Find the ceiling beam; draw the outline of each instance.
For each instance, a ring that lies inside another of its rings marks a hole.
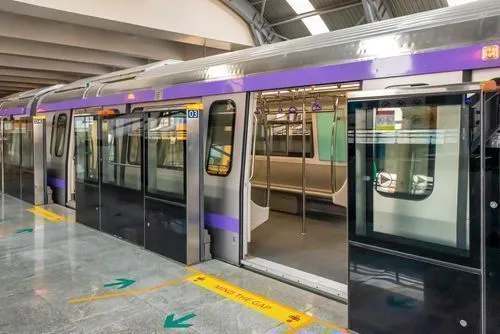
[[[270,23],[269,26],[273,27],[281,25],[299,20],[309,17],[317,15],[322,15],[340,11],[351,8],[356,7],[363,6],[358,0],[354,1],[347,3],[340,5],[338,4],[330,6],[317,9],[313,11],[308,12],[284,19]]]
[[[115,53],[72,47],[63,45],[51,44],[41,42],[24,40],[4,37],[0,37],[0,53],[14,55],[28,55],[32,57],[70,61],[103,65],[110,66],[117,69],[121,69],[144,65],[148,63],[148,60],[120,55]]]
[[[281,41],[287,39],[287,38],[277,33],[275,29],[269,26],[269,22],[264,18],[263,11],[259,12],[248,0],[220,0],[244,19],[250,26],[254,35],[254,38],[256,45],[268,44]],[[265,6],[265,1],[262,5]]]
[[[394,17],[390,9],[386,4],[385,0],[361,0],[365,15],[366,22],[372,22],[378,21]]]
[[[4,81],[16,83],[32,83],[42,85],[53,85],[63,83],[65,83],[59,80],[34,78],[20,77],[4,75],[0,74],[0,81]]]
[[[54,44],[70,46],[101,51],[109,51],[135,57],[154,60],[176,59],[183,60],[183,44],[169,41],[137,36],[106,30],[81,26],[33,17],[5,12],[0,11],[0,36]]]
[[[23,56],[17,56],[0,54],[0,67],[4,67],[24,69],[44,70],[49,71],[65,72],[82,74],[86,74],[87,76],[100,75],[108,73],[112,71],[112,69],[101,65],[89,64],[65,61],[51,60],[49,59],[35,58]]]
[[[34,84],[18,83],[14,82],[0,81],[0,90],[6,88],[19,89],[24,90],[28,90],[38,88],[45,86],[46,85]]]
[[[56,72],[42,71],[32,70],[16,69],[4,67],[0,67],[0,75],[9,76],[28,78],[33,78],[47,80],[56,80],[64,83],[68,82],[72,82],[80,79],[84,76],[78,75],[73,75],[60,73]]]

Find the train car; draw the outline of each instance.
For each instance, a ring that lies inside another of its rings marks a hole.
[[[441,85],[486,80],[500,76],[500,4],[496,1],[484,1],[374,23],[281,43],[169,65],[160,63],[79,81],[44,94],[37,103],[36,114],[47,117],[48,180],[54,191],[54,200],[63,205],[87,207],[90,212],[96,208],[106,187],[112,184],[114,192],[100,219],[123,221],[120,229],[106,229],[96,220],[93,226],[144,246],[145,215],[133,204],[141,199],[139,192],[150,191],[145,181],[153,181],[155,191],[169,186],[169,197],[173,202],[183,191],[185,181],[179,172],[184,168],[183,123],[175,119],[180,106],[203,104],[204,185],[205,225],[211,235],[211,253],[221,260],[250,268],[339,299],[347,299],[347,122],[347,102],[352,91]],[[435,169],[433,177],[425,179],[426,185],[432,184],[434,192],[445,196],[455,176]],[[395,202],[384,185],[394,172],[380,174],[381,181],[377,189],[377,201],[390,208]],[[78,179],[85,180],[96,196],[78,197]],[[440,204],[420,196],[421,203],[431,212],[439,211]],[[389,171],[399,161],[388,158],[379,167]],[[111,207],[125,203],[130,204],[130,209],[123,213]],[[130,193],[125,202],[113,202],[112,198],[125,197],[125,189]],[[169,129],[169,135],[154,137],[160,129]],[[402,122],[401,117],[389,114],[388,118]],[[453,125],[456,119],[441,120]],[[415,114],[414,119],[431,116]],[[422,171],[430,166],[418,165]]]

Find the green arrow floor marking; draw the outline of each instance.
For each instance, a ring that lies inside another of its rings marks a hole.
[[[136,282],[135,280],[126,279],[122,278],[117,279],[117,281],[119,282],[106,284],[105,283],[104,287],[110,287],[120,285],[119,289],[123,289],[127,287],[128,287]]]
[[[26,228],[22,229],[19,229],[14,232],[16,233],[33,232],[33,228]]]
[[[194,313],[189,314],[183,317],[174,320],[174,315],[173,313],[169,315],[165,319],[163,328],[187,328],[192,326],[192,324],[190,324],[182,323],[196,316]]]

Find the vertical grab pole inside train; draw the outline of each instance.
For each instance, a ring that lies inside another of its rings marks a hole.
[[[271,151],[270,153],[269,136],[269,132],[267,116],[268,116],[266,112],[265,111],[265,107],[263,107],[263,123],[265,140],[266,152],[266,171],[267,169],[266,178],[266,184],[267,188],[266,195],[266,206],[270,208],[271,184],[271,176],[270,174],[271,170],[270,157]]]
[[[306,128],[306,115],[305,106],[306,92],[304,87],[303,93],[302,106],[302,235],[306,235],[306,177],[305,173],[306,161],[306,138],[305,134]]]
[[[331,186],[332,193],[333,195],[336,191],[337,187],[336,186],[336,173],[334,161],[335,157],[336,132],[337,118],[337,112],[336,105],[334,105],[333,114],[332,124],[331,141],[330,154],[331,158],[330,162],[331,172]]]

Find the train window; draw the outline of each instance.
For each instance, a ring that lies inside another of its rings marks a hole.
[[[429,196],[433,192],[436,143],[435,139],[437,122],[437,106],[417,106],[398,108],[376,108],[375,113],[375,135],[377,139],[374,148],[374,165],[376,178],[375,187],[376,191],[384,196],[415,200],[421,200]]]
[[[77,160],[76,161],[76,179],[82,182],[85,180],[94,182],[98,181],[98,158],[97,153],[98,149],[97,126],[98,128],[97,116],[79,116],[74,118],[75,122],[74,128],[75,130],[75,147]]]
[[[127,160],[128,164],[135,165],[140,165],[142,160],[141,140],[142,136],[138,133],[133,133],[127,136],[127,146],[128,144],[127,153]]]
[[[19,166],[21,157],[20,153],[21,145],[21,141],[20,122],[16,120],[9,120],[4,122],[4,163],[10,165]]]
[[[51,127],[51,135],[49,152],[52,156],[53,154],[53,148],[55,139],[56,127],[56,114],[54,114],[52,118]]]
[[[21,164],[23,168],[32,169],[34,165],[33,148],[33,127],[32,123],[28,120],[22,120],[21,129],[22,144],[21,147],[22,153]]]
[[[212,103],[210,107],[208,124],[207,149],[206,172],[211,175],[220,176],[228,176],[231,170],[233,151],[236,108],[235,102],[231,100],[220,100]]]
[[[169,111],[149,114],[148,122],[147,145],[148,168],[147,173],[147,192],[151,194],[159,195],[173,201],[183,203],[185,202],[185,163],[186,141],[186,120],[185,111]]]
[[[302,125],[302,114],[297,114],[295,120],[290,120],[289,114],[270,114],[267,121],[268,127],[266,132],[263,122],[259,123],[257,131],[257,138],[255,151],[257,155],[266,155],[266,150],[265,139],[267,135],[269,139],[270,156],[297,157],[302,157],[303,146]],[[312,121],[309,114],[306,119],[305,138],[305,153],[307,158],[312,158],[314,153],[313,146],[313,130]]]
[[[64,148],[66,133],[67,119],[67,115],[65,114],[60,114],[57,118],[56,127],[56,131],[54,148],[54,152],[56,157],[62,157],[64,153]]]

